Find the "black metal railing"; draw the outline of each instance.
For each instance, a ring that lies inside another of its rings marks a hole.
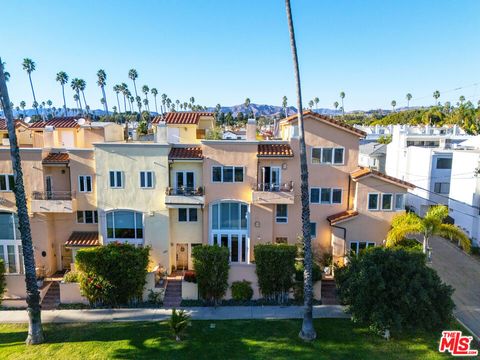
[[[279,192],[292,192],[294,188],[294,183],[293,181],[289,181],[289,182],[277,184],[273,183],[263,183],[253,184],[252,189],[255,191]]]
[[[177,188],[169,187],[166,190],[166,195],[170,195],[189,196],[203,196],[205,192],[203,187],[181,187]]]
[[[73,193],[70,191],[48,191],[42,192],[36,191],[32,193],[32,199],[35,200],[72,200]]]

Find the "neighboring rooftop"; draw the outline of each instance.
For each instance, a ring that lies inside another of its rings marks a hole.
[[[170,112],[163,115],[155,116],[152,121],[153,124],[157,124],[162,121],[164,121],[168,124],[180,124],[187,125],[191,124],[195,125],[199,123],[201,117],[207,116],[212,117],[215,115],[211,112]]]
[[[415,185],[400,179],[387,175],[376,170],[364,167],[360,167],[351,173],[351,178],[355,181],[368,177],[373,176],[406,188],[411,188],[411,189],[415,188]]]
[[[42,161],[43,164],[68,164],[69,162],[69,154],[67,153],[49,153]]]
[[[82,117],[56,117],[58,118],[54,118],[47,121],[42,121],[34,122],[29,125],[30,129],[43,129],[47,126],[51,126],[55,128],[77,128],[81,126],[78,122],[78,120]]]
[[[170,150],[169,156],[169,160],[199,160],[203,159],[203,153],[201,147],[197,146],[189,146],[185,147],[175,147]]]
[[[369,142],[367,143],[361,143],[359,147],[359,150],[361,154],[372,155],[381,155],[381,154],[385,155],[386,153],[387,147],[386,149],[386,144],[381,144],[374,142]]]
[[[334,225],[338,223],[352,218],[357,216],[359,214],[357,211],[351,210],[347,210],[342,212],[328,216],[327,219],[331,225]]]
[[[66,241],[65,246],[70,247],[83,247],[98,246],[100,245],[99,240],[98,232],[93,231],[89,232],[73,231],[68,240]]]
[[[0,131],[4,131],[8,129],[7,128],[6,119],[2,119],[4,118],[0,119]],[[28,125],[21,120],[15,120],[15,128],[17,128],[21,126],[25,126],[28,127]]]
[[[258,148],[257,157],[261,158],[274,157],[294,157],[293,150],[292,150],[289,144],[285,143],[273,144],[275,143],[259,143]]]

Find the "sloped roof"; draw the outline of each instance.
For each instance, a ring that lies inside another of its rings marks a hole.
[[[100,246],[98,232],[92,231],[94,232],[89,232],[73,231],[68,240],[66,241],[65,246],[72,247],[83,247]]]
[[[189,147],[175,147],[170,150],[169,156],[169,160],[194,159],[203,159],[203,154],[202,150],[200,146],[193,146]]]
[[[42,121],[31,123],[29,127],[32,129],[42,129],[46,127],[47,126],[52,126],[56,128],[77,128],[81,126],[77,122],[80,117],[56,117],[58,118],[54,118],[47,121]]]
[[[266,144],[258,144],[258,148],[257,157],[293,157],[293,151],[290,146],[289,144],[276,144],[268,143]]]
[[[359,213],[356,211],[352,210],[349,210],[328,216],[327,219],[330,223],[332,225],[352,218],[357,216]]]
[[[67,153],[49,153],[42,161],[43,164],[68,164],[69,162],[69,154]]]
[[[168,124],[175,124],[186,125],[193,124],[195,125],[199,123],[200,117],[205,116],[209,116],[213,117],[215,113],[209,112],[169,112],[162,116],[155,116],[152,121],[153,124],[157,124],[162,121],[164,121]]]
[[[387,175],[376,170],[364,167],[360,167],[351,173],[351,178],[355,181],[371,176],[373,176],[380,179],[394,184],[402,187],[414,189],[415,185],[400,179]]]
[[[345,122],[333,119],[324,115],[319,114],[310,110],[308,110],[303,112],[303,117],[310,116],[325,123],[347,131],[356,135],[363,138],[367,135],[365,132],[345,123]],[[282,120],[282,122],[290,122],[298,120],[298,115],[294,114]]]
[[[0,119],[0,131],[4,131],[7,130],[7,126],[6,119],[2,119],[4,118]],[[28,125],[24,122],[21,120],[15,120],[15,128],[22,126],[28,127]]]

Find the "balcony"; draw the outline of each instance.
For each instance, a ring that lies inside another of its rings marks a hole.
[[[168,187],[166,190],[165,204],[169,207],[174,207],[186,205],[204,205],[205,201],[204,192],[204,187],[198,187],[194,188],[184,187],[176,188]]]
[[[72,197],[73,193],[68,191],[49,191],[47,192],[33,192],[31,202],[31,211],[34,213],[74,213]]]
[[[294,185],[293,180],[289,182],[280,184],[269,183],[265,183],[253,184],[252,189],[252,202],[256,204],[294,204]]]

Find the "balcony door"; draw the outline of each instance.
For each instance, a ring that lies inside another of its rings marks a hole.
[[[180,171],[176,172],[176,182],[175,186],[177,193],[191,192],[195,190],[195,185],[194,172],[192,171]]]
[[[281,177],[281,173],[280,175],[281,168],[279,167],[263,167],[262,170],[262,174],[263,178],[262,181],[263,187],[263,191],[279,191],[280,187]]]
[[[52,186],[52,177],[50,176],[46,176],[45,180],[46,190],[46,195],[47,199],[52,199],[52,191],[53,193]]]

